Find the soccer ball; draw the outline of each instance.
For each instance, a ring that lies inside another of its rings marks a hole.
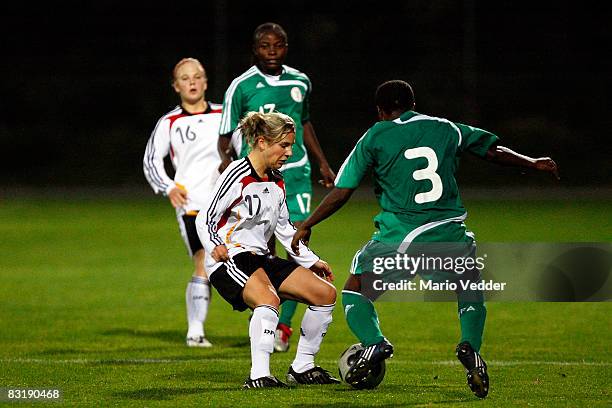
[[[340,378],[345,382],[346,374],[351,366],[360,356],[363,352],[364,348],[359,342],[350,346],[342,353],[338,361],[338,370]],[[385,360],[382,360],[370,373],[366,378],[356,384],[349,384],[353,387],[359,389],[372,389],[378,386],[384,378],[386,370]]]

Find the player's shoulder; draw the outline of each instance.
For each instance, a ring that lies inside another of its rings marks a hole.
[[[172,109],[164,114],[159,118],[158,122],[174,117],[183,113],[183,110],[181,106],[177,105]]]
[[[222,111],[223,105],[221,104],[216,103],[208,101],[207,101],[209,108],[208,114],[209,113],[222,113]]]
[[[372,146],[377,146],[381,145],[384,146],[388,145],[388,140],[387,138],[390,133],[393,134],[400,125],[398,121],[383,120],[375,123],[366,131],[362,137],[362,144]]]
[[[230,85],[229,90],[234,89],[240,86],[244,86],[258,77],[260,73],[256,66],[253,65],[248,69],[244,72],[238,76],[234,78]]]
[[[429,115],[418,113],[415,112],[417,116],[414,116],[414,119],[420,120],[424,120],[444,125],[452,126],[456,125],[453,122],[448,119],[431,115]]]
[[[291,79],[301,80],[310,84],[310,79],[307,74],[293,67],[287,65],[283,65],[284,73],[287,76],[291,77]]]
[[[184,115],[183,108],[178,104],[176,107],[159,117],[156,123],[154,131],[155,132],[162,130],[168,131],[167,130],[176,119]]]
[[[241,175],[250,173],[251,167],[245,157],[241,159],[235,160],[231,162],[221,175],[220,178],[229,179],[236,179],[237,176],[239,180]]]
[[[368,139],[375,139],[380,135],[386,132],[395,128],[398,125],[392,121],[378,121],[371,126],[365,133],[364,137]]]

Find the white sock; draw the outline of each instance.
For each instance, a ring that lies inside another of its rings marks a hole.
[[[249,332],[251,347],[252,366],[251,367],[250,378],[255,379],[270,375],[270,370],[269,366],[270,360],[270,356],[273,350],[275,330],[278,323],[278,310],[272,306],[266,305],[262,305],[255,308],[250,321]]]
[[[204,336],[204,323],[206,319],[210,296],[210,288],[208,280],[203,277],[194,276],[188,284],[186,291],[187,318],[188,322],[188,330],[187,337],[195,337]]]
[[[297,348],[296,356],[291,366],[295,372],[301,373],[310,369],[314,368],[314,359],[320,348],[323,339],[332,320],[332,312],[335,304],[330,305],[316,306],[309,306],[304,314],[301,324],[300,337]]]

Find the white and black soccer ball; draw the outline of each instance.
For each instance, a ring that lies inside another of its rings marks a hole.
[[[342,353],[338,361],[338,369],[340,378],[346,382],[345,378],[348,371],[351,366],[360,356],[363,352],[364,348],[359,342],[350,346]],[[358,389],[372,389],[378,386],[384,378],[386,370],[385,360],[383,360],[372,370],[364,380],[356,384],[348,384]]]

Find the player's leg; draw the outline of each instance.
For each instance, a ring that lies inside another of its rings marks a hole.
[[[178,217],[180,231],[189,253],[192,258],[194,266],[194,272],[187,286],[185,294],[188,326],[186,341],[187,346],[192,347],[210,347],[213,345],[205,338],[204,325],[208,311],[210,296],[210,286],[205,269],[205,252],[197,234],[195,223],[196,214],[186,214]]]
[[[331,376],[329,372],[320,367],[315,365],[315,357],[319,352],[323,339],[332,320],[332,314],[336,299],[336,289],[332,284],[321,278],[308,269],[298,266],[292,262],[286,261],[289,265],[293,265],[293,269],[279,286],[279,295],[283,298],[287,298],[297,300],[308,305],[301,322],[300,331],[300,338],[298,342],[295,358],[288,370],[287,378],[289,382],[301,384],[333,384],[341,382]]]
[[[210,341],[206,339],[204,327],[208,311],[210,300],[210,285],[205,270],[205,251],[202,248],[195,253],[193,257],[195,272],[187,287],[186,294],[187,314],[188,322],[187,345],[193,347],[212,347]]]
[[[246,252],[236,255],[209,273],[210,281],[221,297],[227,301],[232,306],[234,310],[243,311],[250,308],[254,311],[249,328],[252,362],[252,367],[249,375],[242,388],[280,387],[285,386],[281,381],[270,375],[269,362],[273,347],[274,331],[278,321],[278,306],[280,301],[275,289],[262,267],[265,257]]]
[[[458,290],[457,294],[458,304],[458,312],[461,330],[461,338],[459,343],[456,348],[456,355],[465,368],[468,385],[474,394],[480,398],[486,397],[489,389],[489,379],[486,363],[479,353],[482,341],[487,312],[484,302],[484,296],[481,290]],[[476,282],[480,281],[480,273],[475,269],[468,273],[464,279],[468,279],[472,282]]]
[[[381,361],[393,356],[393,346],[383,335],[380,327],[379,320],[374,305],[370,299],[362,294],[361,285],[362,264],[359,258],[374,242],[370,242],[355,254],[351,266],[350,274],[342,292],[342,301],[346,322],[349,327],[365,348],[363,352],[347,372],[346,379],[348,383],[357,383],[366,377],[371,369]]]
[[[268,248],[270,253],[269,256],[273,258],[274,257],[276,256],[276,238],[273,234],[272,237],[268,240],[267,245]],[[251,310],[248,317],[249,325],[251,319],[253,315],[253,311]],[[275,351],[276,349],[276,344],[278,340],[278,333],[276,333],[275,336]]]
[[[292,300],[286,300],[281,306],[279,312],[279,322],[275,332],[275,336],[274,351],[279,352],[286,352],[289,348],[289,341],[292,334],[291,322],[297,307],[297,302]],[[268,248],[272,257],[276,256],[276,237],[273,235],[268,242]]]
[[[249,332],[251,351],[252,364],[249,378],[244,383],[243,388],[255,388],[284,386],[284,384],[270,374],[270,356],[273,351],[274,335],[278,320],[278,309],[280,301],[276,291],[263,268],[258,268],[247,280],[242,295],[244,302],[254,311],[250,320]]]
[[[350,275],[345,284],[342,294],[342,303],[346,321],[350,329],[353,333],[365,347],[381,342],[384,338],[380,328],[379,321],[374,305],[370,299],[360,293],[361,287],[361,279],[359,275]]]
[[[290,345],[290,339],[293,333],[292,324],[292,319],[296,312],[298,304],[298,302],[293,300],[285,300],[280,307],[279,322],[276,331],[274,348],[276,352],[287,352]],[[288,259],[292,259],[288,253],[287,255]]]
[[[287,206],[292,223],[297,227],[310,215],[310,210],[312,194],[310,179],[299,172],[296,171],[292,172],[286,172],[285,177],[286,184],[292,186],[287,193]],[[290,343],[290,338],[293,332],[292,327],[292,319],[296,312],[297,308],[297,301],[287,300],[281,306],[279,318],[279,324],[276,331],[275,346],[275,351],[282,352],[288,351]],[[290,254],[287,254],[288,259],[292,260]]]
[[[285,352],[289,350],[290,344],[290,339],[293,333],[292,324],[292,319],[295,314],[297,308],[298,302],[291,300],[287,300],[281,305],[279,319],[279,323],[276,330],[274,350],[277,352]]]

